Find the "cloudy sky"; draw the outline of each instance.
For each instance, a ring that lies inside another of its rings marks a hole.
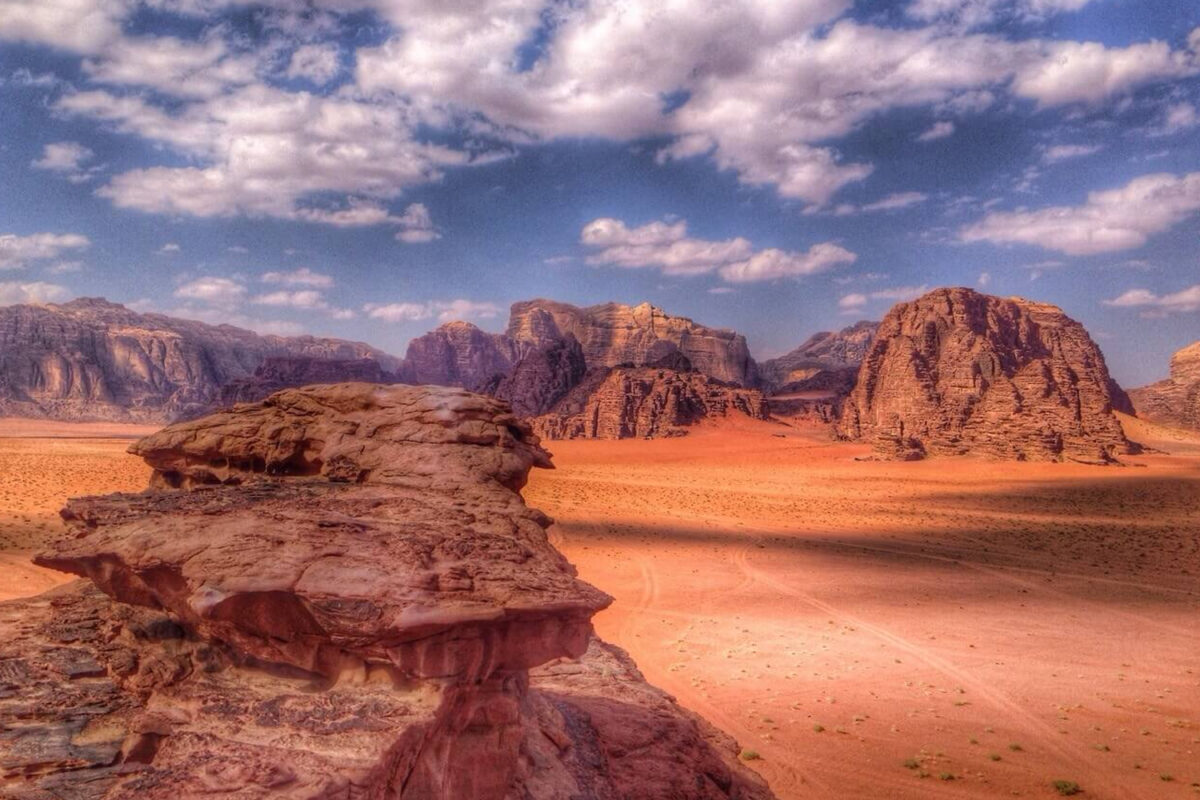
[[[1119,380],[1133,386],[1164,375],[1169,354],[1200,334],[1200,4],[1188,0],[315,0],[0,0],[0,303],[55,301],[96,294],[142,309],[239,324],[267,332],[307,332],[362,339],[394,352],[441,320],[461,318],[498,330],[512,301],[541,295],[579,304],[644,301],[747,334],[756,356],[778,355],[814,331],[881,316],[892,303],[938,285],[965,285],[1057,303],[1093,331]]]

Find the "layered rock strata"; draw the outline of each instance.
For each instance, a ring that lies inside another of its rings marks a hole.
[[[878,322],[861,321],[837,332],[818,332],[794,350],[781,357],[762,362],[758,367],[764,386],[774,393],[787,394],[806,392],[821,392],[844,397],[854,386],[859,366],[864,358],[874,337]]]
[[[534,417],[549,411],[573,388],[583,380],[587,367],[581,346],[569,333],[565,338],[548,340],[531,349],[529,353],[516,363],[507,375],[497,376],[482,388],[483,392],[508,402],[517,416]]]
[[[648,303],[632,306],[610,303],[583,308],[563,303],[539,299],[512,304],[507,335],[510,340],[538,345],[570,334],[580,343],[587,366],[591,368],[625,365],[643,366],[655,363],[675,352],[682,354],[695,369],[720,381],[750,387],[757,385],[757,367],[750,354],[744,337],[730,330],[710,328],[683,317],[672,316]]]
[[[660,367],[619,367],[593,370],[547,414],[533,419],[531,424],[539,436],[550,439],[594,438],[599,439],[644,438],[685,435],[688,427],[704,420],[740,415],[756,419],[767,419],[767,409],[760,391],[725,384],[701,373]]]
[[[1113,413],[1114,389],[1101,352],[1082,326],[1054,306],[1015,298],[999,298],[962,288],[936,290],[914,301],[896,305],[881,322],[838,426],[842,436],[871,442],[882,457],[911,459],[930,454],[953,455],[973,454],[1002,459],[1109,461],[1134,450]]]
[[[502,335],[487,333],[471,323],[457,321],[444,324],[409,343],[401,373],[401,380],[406,383],[451,386],[476,390],[509,373],[522,354],[514,342]]]
[[[219,398],[223,386],[250,377],[267,358],[282,357],[318,360],[372,360],[385,372],[395,372],[399,361],[365,344],[326,338],[265,336],[228,325],[212,325],[155,314],[141,314],[102,299],[83,298],[59,305],[17,305],[0,308],[0,414],[70,420],[100,420],[160,423],[205,411]]]
[[[1174,426],[1200,430],[1200,342],[1196,342],[1175,353],[1170,362],[1170,376],[1165,380],[1130,391],[1131,400],[1138,416],[1160,423]]]
[[[535,435],[500,402],[459,390],[344,384],[286,390],[257,403],[168,428],[131,448],[155,469],[148,492],[73,501],[63,513],[69,533],[36,561],[89,578],[36,598],[0,604],[0,795],[25,800],[53,798],[419,798],[423,800],[675,797],[759,799],[772,796],[759,779],[738,764],[733,743],[644,682],[625,654],[593,638],[590,617],[611,599],[583,581],[546,539],[547,517],[525,506],[518,492],[532,466],[551,466]]]

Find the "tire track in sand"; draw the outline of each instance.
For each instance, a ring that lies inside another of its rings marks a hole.
[[[734,563],[765,586],[793,598],[869,633],[920,660],[930,667],[953,679],[963,686],[969,686],[976,694],[998,710],[1005,713],[1034,735],[1034,740],[1067,763],[1088,769],[1100,767],[1088,749],[1070,742],[1064,742],[1055,729],[1011,699],[933,652],[883,628],[853,615],[798,589],[752,565],[749,558],[751,546],[735,549],[733,556]],[[1119,789],[1121,797],[1152,800],[1137,787],[1123,779],[1112,789]]]

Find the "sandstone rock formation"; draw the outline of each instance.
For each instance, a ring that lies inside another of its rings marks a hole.
[[[1083,327],[1054,306],[1020,299],[987,296],[966,288],[938,289],[914,301],[895,305],[880,324],[838,426],[843,437],[870,441],[882,457],[917,458],[927,454],[974,454],[1003,459],[1109,461],[1133,448],[1113,414],[1113,387],[1102,354]]]
[[[878,322],[861,321],[838,332],[820,332],[815,334],[797,348],[781,357],[765,361],[758,366],[763,384],[773,393],[818,392],[841,396],[849,393],[855,383],[858,369],[873,339]]]
[[[320,360],[371,359],[385,372],[395,372],[399,361],[364,344],[333,339],[263,336],[228,325],[215,326],[153,314],[141,314],[101,299],[83,298],[59,305],[0,307],[0,414],[75,420],[90,419],[145,422],[163,422],[207,409],[219,396],[222,386],[248,377],[269,357],[283,356]]]
[[[534,417],[547,412],[584,378],[587,368],[582,349],[574,337],[569,334],[564,338],[546,340],[535,347],[513,366],[507,375],[498,376],[480,389],[484,392],[508,402],[517,416]]]
[[[757,419],[765,419],[767,414],[761,391],[728,385],[696,371],[683,371],[662,367],[617,367],[590,370],[581,383],[573,389],[547,414],[533,419],[532,424],[539,436],[550,439],[596,438],[603,439],[640,438],[683,435],[687,427],[704,420],[740,414]]]
[[[404,383],[452,386],[476,390],[509,373],[520,354],[514,343],[505,336],[487,333],[471,323],[457,321],[446,323],[409,343],[400,377]]]
[[[581,344],[587,366],[591,368],[625,365],[643,366],[654,363],[676,351],[684,355],[695,369],[720,381],[750,387],[757,385],[757,369],[743,336],[729,330],[708,328],[683,317],[671,316],[646,302],[635,307],[611,303],[582,308],[563,303],[540,299],[513,304],[507,334],[512,341],[538,344],[570,334]]]
[[[536,436],[499,401],[454,389],[345,384],[285,390],[264,401],[168,428],[132,447],[155,468],[151,491],[76,500],[63,512],[70,532],[37,562],[89,578],[40,597],[0,604],[0,796],[23,800],[54,798],[383,798],[500,800],[666,798],[765,800],[772,795],[738,760],[734,743],[645,683],[625,654],[593,637],[589,618],[611,600],[576,577],[574,570],[546,539],[547,517],[525,506],[518,493],[531,467],[551,465]]]
[[[1137,415],[1158,423],[1200,430],[1200,342],[1196,342],[1176,352],[1170,361],[1170,378],[1129,392]]]

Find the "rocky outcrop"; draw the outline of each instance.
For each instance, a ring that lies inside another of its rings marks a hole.
[[[387,384],[397,382],[397,376],[385,371],[379,361],[371,358],[350,359],[322,359],[299,357],[268,357],[254,372],[250,377],[232,381],[221,388],[215,407],[228,407],[238,403],[258,402],[269,395],[287,388],[296,388],[308,385],[344,382],[363,382]]]
[[[632,306],[610,303],[583,308],[547,300],[538,299],[513,304],[507,334],[515,342],[530,342],[539,346],[569,334],[580,343],[588,368],[626,365],[643,366],[657,362],[673,352],[682,353],[695,369],[720,381],[748,387],[757,385],[757,368],[743,336],[732,331],[705,327],[683,317],[672,316],[648,303]]]
[[[517,416],[534,417],[547,412],[584,378],[587,368],[582,349],[574,337],[568,334],[565,338],[544,340],[514,365],[507,375],[497,376],[482,388],[483,392],[508,402]]]
[[[1083,327],[1054,306],[1015,298],[997,298],[963,288],[935,290],[916,300],[896,305],[881,322],[845,407],[838,431],[845,437],[870,441],[881,456],[893,458],[971,454],[1003,459],[1109,461],[1134,449],[1114,416],[1112,385],[1102,353]]]
[[[372,360],[385,372],[395,372],[399,361],[362,343],[323,338],[264,336],[228,325],[216,326],[154,314],[141,314],[101,299],[85,298],[58,305],[0,307],[0,414],[74,420],[87,419],[144,422],[163,422],[203,411],[218,399],[223,386],[250,376],[270,357],[284,357],[318,360]]]
[[[131,448],[155,468],[151,491],[73,501],[63,513],[70,531],[37,562],[89,578],[36,598],[0,605],[0,795],[26,800],[55,797],[122,798],[411,798],[415,800],[671,797],[753,800],[771,797],[762,782],[737,762],[734,744],[645,682],[625,654],[593,637],[590,618],[611,599],[581,580],[545,536],[550,519],[524,504],[518,492],[532,466],[551,466],[535,435],[499,401],[455,389],[344,384],[285,390],[264,401],[168,428]]]
[[[477,390],[509,373],[522,354],[519,348],[506,336],[487,333],[471,323],[457,321],[445,323],[427,334],[410,341],[400,379],[406,383],[451,386]]]
[[[707,419],[716,419],[738,414],[757,419],[766,419],[767,413],[761,392],[726,384],[694,371],[687,372],[663,367],[616,367],[590,370],[581,383],[565,396],[550,412],[531,421],[537,435],[550,439],[596,438],[601,439],[644,438],[685,435],[688,427]]]
[[[818,332],[794,350],[781,357],[765,361],[758,366],[763,385],[773,393],[784,394],[803,392],[815,392],[841,396],[847,395],[855,383],[858,369],[873,339],[878,322],[861,321],[838,332]]]
[[[1134,407],[1138,416],[1163,424],[1200,430],[1200,342],[1196,342],[1176,352],[1170,361],[1170,375],[1167,379],[1129,392]]]

